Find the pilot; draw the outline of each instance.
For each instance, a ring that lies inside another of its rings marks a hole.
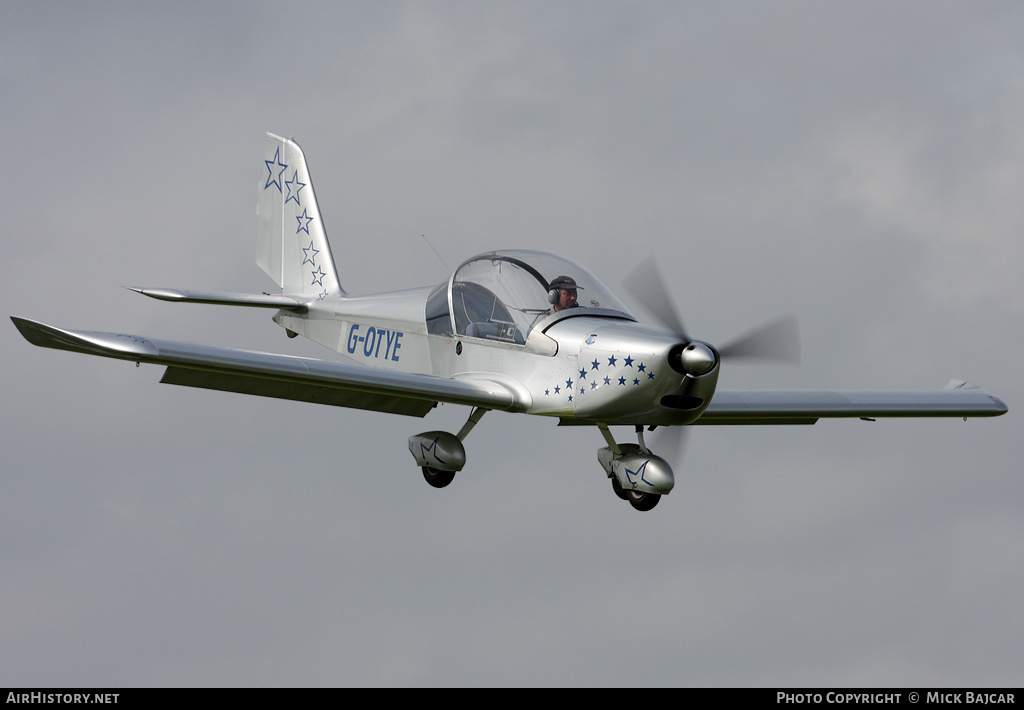
[[[581,289],[573,278],[568,276],[558,276],[549,284],[548,299],[556,313],[565,310],[579,307],[577,300],[577,289]]]

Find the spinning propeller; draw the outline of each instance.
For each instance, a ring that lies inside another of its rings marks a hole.
[[[757,359],[798,364],[800,347],[797,321],[794,316],[786,316],[747,333],[718,348],[690,337],[667,290],[664,280],[653,257],[644,261],[627,275],[626,290],[650,312],[659,323],[677,335],[681,343],[670,352],[670,359],[678,357],[678,363],[672,363],[676,370],[697,376],[707,373],[714,367],[716,354],[723,359]],[[664,453],[663,458],[672,463],[678,463],[687,427],[670,427],[671,433],[659,437],[659,447]]]

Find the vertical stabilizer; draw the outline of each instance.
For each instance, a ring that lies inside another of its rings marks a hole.
[[[340,286],[307,166],[301,149],[294,141],[267,133],[257,209],[258,222],[257,263],[281,288],[284,294],[318,299],[345,294]]]

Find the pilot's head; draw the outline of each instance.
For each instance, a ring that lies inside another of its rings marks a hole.
[[[553,308],[555,312],[578,307],[577,296],[577,291],[578,287],[576,282],[572,277],[566,276],[559,276],[550,283],[549,288],[549,301],[553,304]]]

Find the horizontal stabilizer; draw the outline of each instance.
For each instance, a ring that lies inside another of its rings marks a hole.
[[[176,302],[199,303],[218,305],[242,306],[281,309],[295,311],[306,311],[307,307],[294,298],[282,295],[260,294],[247,294],[183,290],[174,289],[125,287],[136,292],[160,300]]]

